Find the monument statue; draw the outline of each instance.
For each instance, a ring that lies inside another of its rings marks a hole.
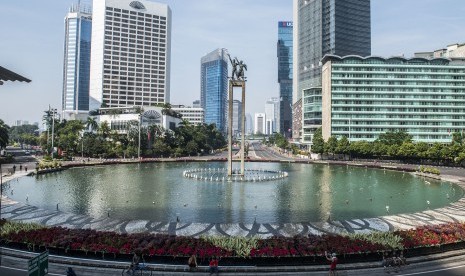
[[[247,66],[241,59],[240,62],[236,56],[234,59],[231,59],[230,55],[228,54],[229,59],[231,63],[232,69],[231,79],[234,80],[241,80],[241,81],[245,80],[245,72],[243,71],[247,71]]]

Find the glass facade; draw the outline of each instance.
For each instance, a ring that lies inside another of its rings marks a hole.
[[[218,49],[201,58],[201,107],[204,109],[205,123],[210,124],[215,124],[218,129],[223,132],[227,131],[226,121],[227,111],[228,75],[228,68],[227,49]]]
[[[297,36],[297,65],[297,86],[297,95],[304,97],[303,102],[303,122],[302,141],[310,144],[314,131],[321,126],[317,123],[321,121],[321,113],[317,110],[322,107],[317,94],[321,89],[321,60],[325,54],[346,55],[354,55],[369,56],[371,52],[370,0],[317,0],[311,1],[297,0],[296,10],[298,22]],[[306,99],[306,95],[311,98]]]
[[[68,112],[89,111],[89,92],[90,70],[91,39],[92,29],[92,23],[90,10],[77,6],[73,6],[65,19],[65,35],[64,54],[63,87],[62,110]]]
[[[465,63],[441,58],[435,59],[414,58],[410,59],[369,57],[365,58],[352,56],[342,57],[329,55],[324,60],[325,64],[323,70],[323,102],[330,102],[330,107],[323,108],[323,131],[327,138],[331,135],[339,137],[346,136],[352,141],[364,140],[372,141],[378,138],[379,134],[389,131],[403,130],[412,135],[414,140],[420,142],[438,142],[447,143],[451,141],[453,132],[461,132],[465,130]],[[331,74],[327,79],[324,74]]]
[[[289,137],[291,135],[292,123],[292,102],[293,74],[293,22],[280,21],[278,24],[278,41],[277,45],[278,67],[278,81],[280,88],[280,96],[279,121],[279,132]]]

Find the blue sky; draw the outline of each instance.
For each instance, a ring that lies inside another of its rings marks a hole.
[[[171,77],[171,103],[191,105],[192,101],[200,98],[200,58],[205,54],[217,48],[227,48],[233,56],[238,56],[248,64],[248,76],[246,107],[248,113],[263,112],[266,99],[278,95],[276,51],[277,29],[277,22],[281,20],[292,20],[292,0],[159,0],[170,5],[173,15]],[[44,1],[30,0],[7,0],[0,3],[0,65],[32,79],[32,83],[9,82],[0,87],[0,118],[9,124],[17,120],[40,121],[44,110],[48,109],[48,105],[61,109],[64,19],[69,7],[78,0],[48,0]],[[372,0],[372,54],[383,56],[401,55],[410,56],[415,52],[432,50],[444,47],[449,44],[465,42],[465,2],[461,0]]]

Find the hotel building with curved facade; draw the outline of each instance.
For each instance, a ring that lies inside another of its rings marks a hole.
[[[415,57],[409,59],[402,57],[385,58],[372,56],[364,57],[351,55],[343,57],[333,55],[326,55],[322,60],[322,124],[323,136],[326,140],[331,136],[341,137],[346,136],[351,141],[357,141],[361,140],[374,141],[379,135],[388,131],[394,131],[403,130],[412,135],[414,141],[431,143],[435,142],[446,143],[451,142],[452,132],[463,132],[465,128],[465,59],[431,58],[433,59]]]
[[[339,56],[354,55],[367,56],[371,55],[371,0],[294,0],[293,52],[293,105],[302,103],[302,120],[301,129],[297,129],[301,124],[293,124],[293,138],[305,144],[311,144],[313,135],[316,129],[322,125],[321,79],[322,69],[321,59],[328,54],[341,55]]]

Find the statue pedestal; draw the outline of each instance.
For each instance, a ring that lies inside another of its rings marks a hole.
[[[232,139],[233,133],[232,129],[233,121],[233,96],[235,87],[242,87],[242,106],[241,123],[242,121],[241,130],[241,141],[240,158],[241,164],[240,175],[244,176],[245,166],[245,86],[246,80],[238,80],[230,79],[229,83],[228,112],[228,172],[228,176],[231,176],[233,172],[232,167]]]

